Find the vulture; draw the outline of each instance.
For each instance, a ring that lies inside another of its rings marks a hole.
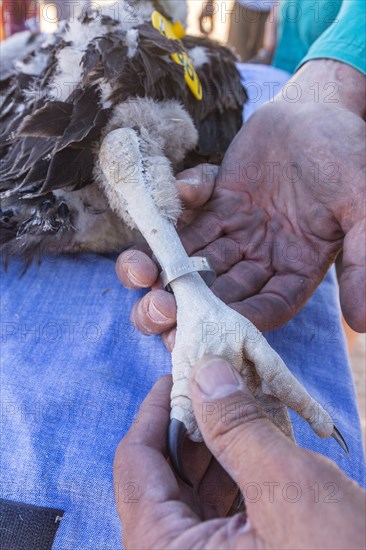
[[[185,3],[168,0],[142,0],[137,7],[126,0],[118,3],[118,18],[88,9],[78,19],[62,23],[57,33],[44,40],[34,39],[34,48],[28,45],[26,55],[11,68],[7,63],[0,76],[2,99],[0,122],[1,144],[0,220],[2,253],[6,261],[12,255],[21,254],[27,264],[45,246],[56,243],[58,252],[91,252],[106,253],[121,250],[143,236],[162,268],[163,280],[174,293],[178,307],[176,343],[172,354],[173,380],[168,448],[172,464],[179,476],[188,483],[181,460],[183,440],[187,434],[193,441],[202,441],[190,400],[189,375],[192,366],[205,354],[221,355],[233,364],[275,424],[290,438],[293,434],[287,406],[297,411],[320,437],[333,437],[347,451],[345,442],[329,415],[306,391],[257,329],[245,318],[227,306],[212,293],[199,273],[210,269],[206,258],[188,258],[174,226],[181,212],[174,173],[201,163],[220,163],[231,141],[242,125],[242,111],[246,98],[235,63],[235,55],[227,48],[206,38],[185,36]],[[215,329],[219,324],[228,328],[225,334]],[[211,327],[202,338],[202,325]]]
[[[184,36],[185,2],[143,0],[138,3],[118,2],[118,19],[114,19],[100,11],[85,11],[79,19],[61,24],[60,30],[43,41],[36,39],[34,51],[29,47],[25,58],[17,61],[12,72],[6,62],[0,77],[2,101],[0,118],[1,198],[0,218],[2,255],[5,259],[21,251],[26,262],[52,243],[57,245],[57,252],[119,252],[137,239],[127,215],[122,225],[101,186],[103,177],[96,161],[102,138],[115,127],[135,127],[140,135],[149,134],[150,139],[148,155],[152,156],[154,148],[161,147],[166,160],[165,168],[176,172],[203,162],[219,163],[232,139],[241,127],[243,105],[247,97],[235,65],[236,58],[230,50],[208,39]],[[176,218],[179,208],[174,179],[171,175],[164,188],[156,190],[162,208],[167,211],[172,219]]]

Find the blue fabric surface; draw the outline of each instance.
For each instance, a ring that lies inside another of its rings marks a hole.
[[[128,429],[141,402],[157,378],[170,371],[170,357],[158,338],[141,336],[129,324],[129,313],[137,295],[122,288],[115,275],[113,260],[88,254],[77,259],[66,257],[31,267],[24,277],[19,279],[20,265],[14,262],[1,278],[2,316],[2,345],[1,362],[2,404],[1,497],[66,510],[56,537],[55,548],[107,550],[120,547],[121,530],[113,499],[112,466],[114,453],[119,441]],[[362,484],[364,473],[361,437],[352,379],[347,359],[344,339],[340,322],[335,276],[332,270],[308,304],[286,327],[267,334],[268,340],[282,356],[295,375],[332,414],[349,445],[351,456],[347,457],[332,439],[320,440],[300,418],[294,417],[295,434],[299,444],[325,454],[337,462],[347,474]],[[122,498],[133,497],[133,487],[122,488]]]
[[[24,277],[19,279],[20,265],[12,264],[8,273],[1,276],[2,318],[2,448],[1,497],[46,506],[57,505],[66,512],[54,548],[71,549],[120,548],[120,526],[115,509],[112,482],[112,465],[115,448],[131,423],[142,400],[158,377],[170,370],[170,359],[158,338],[142,337],[130,327],[129,314],[136,295],[125,291],[117,281],[112,260],[90,255],[78,259],[65,257],[30,268]]]
[[[248,99],[244,107],[243,117],[245,122],[261,105],[272,100],[279,93],[292,74],[282,70],[271,66],[246,63],[238,63],[237,67],[241,75],[242,81],[247,91]]]

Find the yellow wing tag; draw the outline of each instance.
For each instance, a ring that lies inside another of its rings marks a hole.
[[[171,55],[171,58],[178,64],[183,66],[184,68],[185,79],[186,83],[194,95],[198,100],[202,100],[203,95],[202,86],[199,78],[186,51]],[[152,12],[152,23],[155,29],[156,29],[167,38],[171,40],[179,40],[185,36],[185,32],[183,27],[180,22],[172,23],[157,11]]]

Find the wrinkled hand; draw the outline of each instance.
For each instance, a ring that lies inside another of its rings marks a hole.
[[[203,445],[186,442],[191,446],[186,470],[196,487],[192,490],[176,479],[166,459],[166,431],[169,419],[169,395],[172,380],[166,376],[158,382],[142,405],[136,421],[118,447],[114,465],[116,500],[122,524],[124,545],[127,549],[222,548],[284,548],[318,548],[325,549],[364,548],[365,493],[339,470],[330,460],[298,447],[284,436],[265,415],[234,369],[219,357],[203,357],[193,371],[191,391],[196,417],[207,447],[216,459],[210,462]],[[229,518],[224,517],[231,505],[235,492],[230,476],[240,488],[246,500],[246,513],[240,512]]]
[[[180,236],[189,255],[206,255],[219,276],[211,288],[223,301],[252,321],[261,330],[272,329],[290,320],[310,297],[343,246],[343,269],[340,285],[341,306],[345,319],[356,331],[364,331],[366,323],[366,251],[365,236],[364,135],[365,125],[362,118],[340,100],[334,104],[314,101],[292,102],[279,98],[259,109],[248,121],[231,144],[215,180],[215,170],[206,164],[180,174],[180,192],[187,209],[181,221]],[[145,334],[164,333],[172,346],[173,338],[170,329],[175,325],[175,307],[173,296],[155,288],[136,305],[132,315],[134,324]],[[122,283],[129,288],[140,288],[155,285],[158,272],[150,259],[140,253],[126,252],[118,260],[117,271]],[[285,92],[290,96],[294,91],[293,85]]]

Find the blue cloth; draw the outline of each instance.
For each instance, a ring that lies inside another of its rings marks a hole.
[[[59,550],[114,550],[121,547],[121,528],[114,503],[112,466],[115,449],[132,422],[140,404],[156,380],[171,369],[170,356],[157,337],[142,336],[130,326],[129,316],[132,306],[140,293],[124,290],[116,278],[113,259],[94,255],[84,255],[77,257],[46,258],[40,267],[34,265],[20,278],[21,265],[15,260],[1,277],[2,332],[1,339],[1,473],[0,498],[66,510],[53,547]],[[267,334],[268,340],[281,355],[294,374],[329,411],[347,440],[351,454],[348,458],[332,439],[322,440],[313,434],[306,423],[292,414],[298,444],[329,456],[352,478],[363,485],[365,469],[361,434],[352,379],[341,324],[335,275],[332,269],[304,309],[286,327]],[[134,486],[119,488],[121,498],[134,498]]]
[[[243,117],[245,122],[262,104],[273,100],[274,96],[278,94],[286,83],[290,78],[291,74],[283,70],[271,66],[246,63],[238,63],[237,67],[241,75],[242,81],[247,91],[248,99],[244,107]]]
[[[129,313],[138,293],[129,292],[121,287],[114,272],[114,260],[90,255],[78,259],[65,257],[30,268],[24,277],[19,279],[20,266],[15,262],[1,279],[2,313],[2,347],[1,360],[2,404],[1,497],[66,510],[55,541],[55,549],[102,550],[120,548],[121,530],[113,499],[112,468],[113,456],[118,443],[130,426],[141,402],[157,378],[170,371],[170,357],[158,338],[142,336],[129,326]],[[282,356],[295,375],[331,413],[350,448],[350,457],[344,454],[333,439],[323,440],[314,435],[306,423],[293,414],[295,434],[299,444],[329,456],[351,477],[360,483],[364,481],[364,464],[361,436],[353,384],[341,326],[335,275],[332,270],[302,311],[285,327],[266,335],[269,342]],[[126,487],[122,493],[126,499],[135,488]]]

